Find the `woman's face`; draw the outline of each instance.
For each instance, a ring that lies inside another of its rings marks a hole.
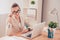
[[[14,7],[11,9],[12,13],[13,14],[18,15],[20,12],[20,8],[18,7]]]

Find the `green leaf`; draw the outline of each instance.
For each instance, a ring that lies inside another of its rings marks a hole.
[[[56,28],[57,27],[57,23],[52,21],[47,25],[51,28]]]

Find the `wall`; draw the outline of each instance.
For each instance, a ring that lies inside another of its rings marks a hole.
[[[8,13],[9,12],[8,9],[8,0],[0,0],[0,14]]]
[[[48,24],[50,21],[54,21],[58,22],[57,17],[57,15],[55,14],[51,14],[51,12],[55,7],[57,9],[58,13],[58,19],[60,20],[60,0],[44,0],[44,4],[43,11],[43,20],[47,22]],[[60,28],[60,21],[59,22],[59,27],[57,28]]]
[[[2,15],[1,13],[0,18],[0,37],[4,36],[6,31],[6,21],[8,14],[4,14]]]

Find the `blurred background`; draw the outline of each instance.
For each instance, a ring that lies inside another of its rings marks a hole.
[[[32,11],[29,9],[32,8],[33,10],[32,14],[34,12],[38,22],[41,22],[40,18],[41,19],[40,17],[41,15],[42,4],[42,0],[0,0],[0,37],[5,36],[5,31],[6,33],[5,29],[6,31],[6,20],[8,16],[9,13],[11,13],[11,7],[13,3],[17,3],[20,7],[21,9],[21,13],[27,13],[28,10]],[[31,6],[31,1],[35,1],[35,2],[34,6],[33,3]],[[38,13],[40,14],[37,14]],[[40,16],[37,16],[38,15]]]
[[[46,22],[47,25],[50,21],[55,21],[55,22],[58,22],[59,25],[58,29],[60,29],[60,0],[0,0],[0,37],[5,36],[5,30],[6,30],[6,19],[7,19],[8,15],[11,12],[11,7],[13,3],[17,3],[20,7],[21,8],[21,13],[28,14],[28,10],[30,10],[29,13],[32,13],[32,15],[34,15],[35,16],[35,20],[39,23],[39,22],[43,22],[44,21]],[[31,2],[34,1],[32,5]],[[32,12],[31,11],[30,9],[32,9],[33,10]],[[55,11],[58,11],[56,13],[54,13]],[[53,11],[53,13],[51,13]],[[57,9],[55,10],[55,9]],[[34,10],[35,10],[35,11]],[[35,15],[34,14],[35,14]]]

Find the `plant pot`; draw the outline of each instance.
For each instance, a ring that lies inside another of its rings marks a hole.
[[[54,36],[56,28],[50,28],[49,26],[48,31],[48,38],[54,38]]]

